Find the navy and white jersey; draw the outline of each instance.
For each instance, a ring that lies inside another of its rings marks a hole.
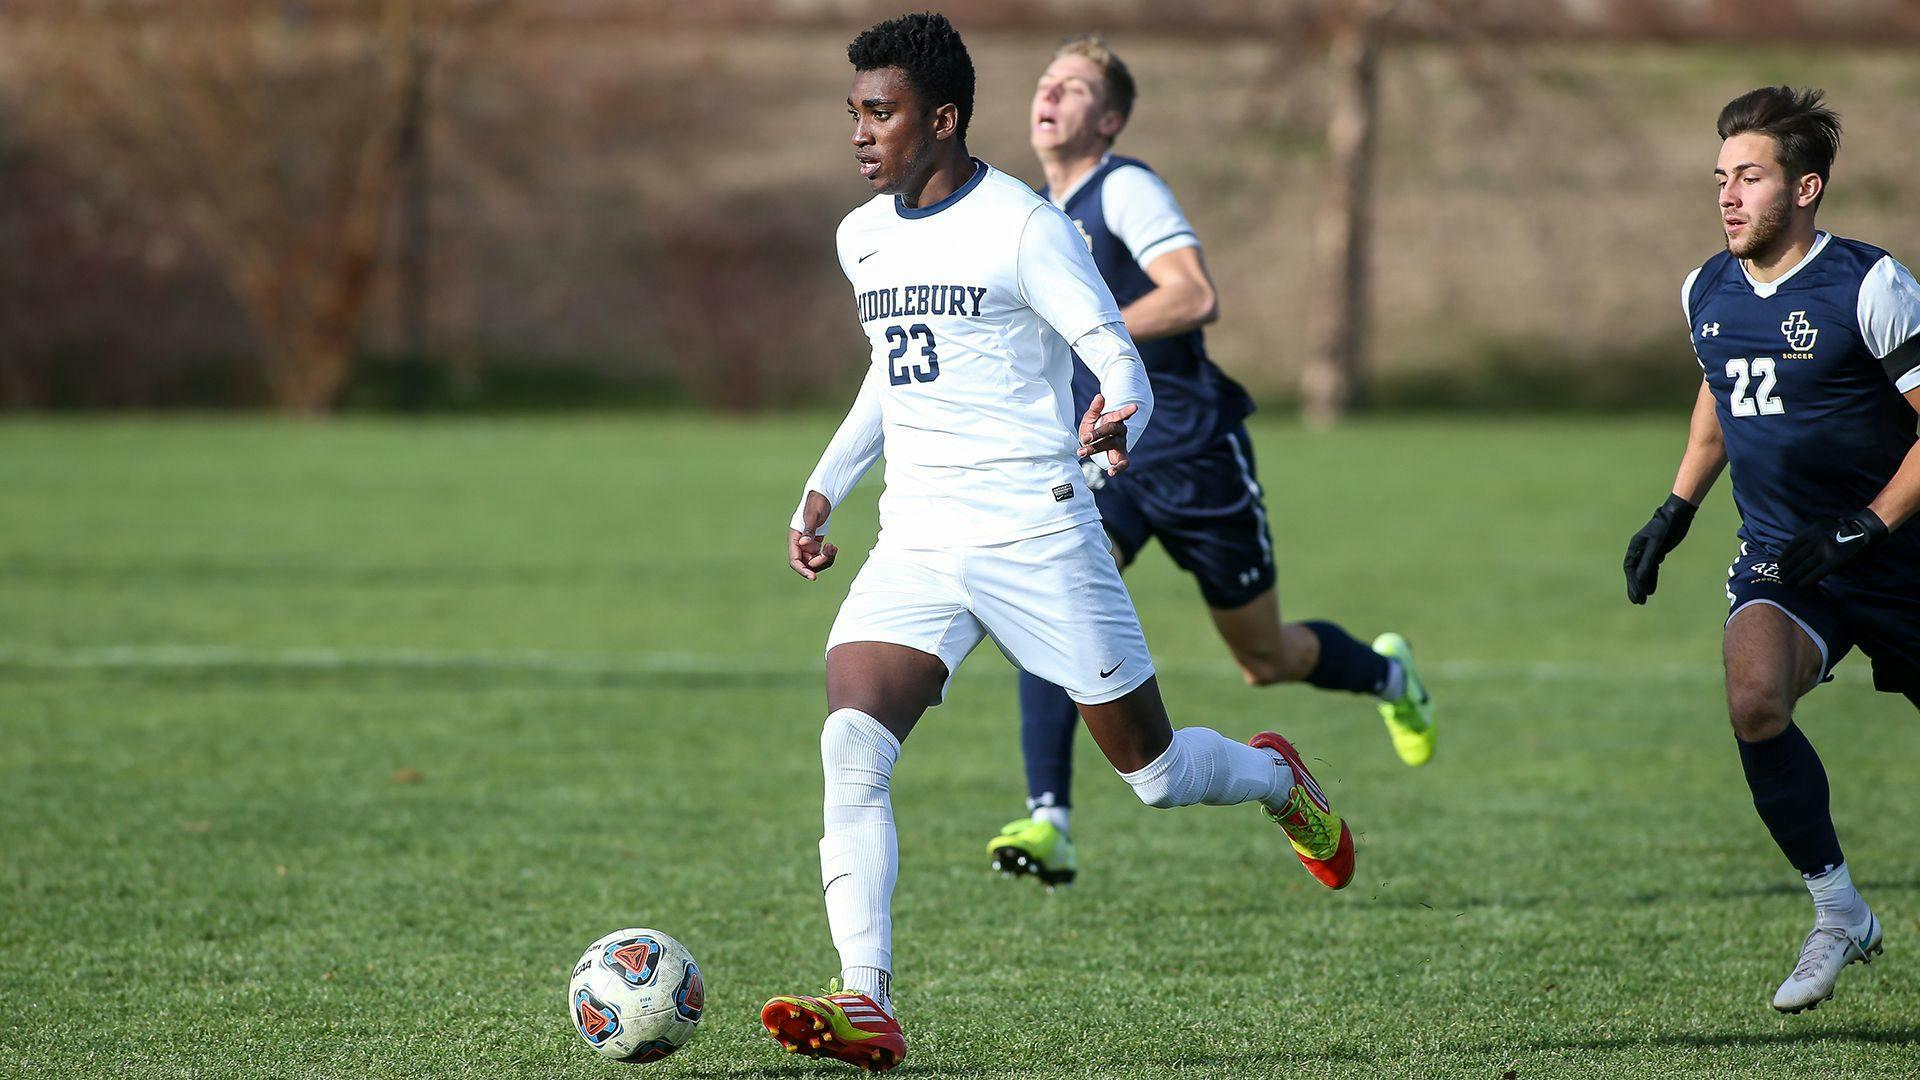
[[[1120,306],[1128,305],[1156,287],[1144,268],[1163,254],[1200,243],[1166,184],[1139,160],[1107,154],[1095,169],[1064,193],[1041,192],[1072,219],[1086,239],[1097,268]],[[1132,469],[1150,468],[1156,462],[1179,459],[1203,450],[1232,430],[1254,409],[1247,392],[1208,358],[1200,329],[1171,337],[1137,343],[1156,398],[1153,423],[1129,454]],[[1098,389],[1098,382],[1083,364],[1076,364],[1073,386],[1078,413],[1084,413]]]
[[[1739,536],[1758,552],[1776,553],[1803,527],[1867,507],[1893,477],[1916,438],[1916,412],[1901,395],[1920,384],[1920,285],[1886,250],[1821,232],[1805,259],[1772,283],[1755,282],[1738,259],[1722,251],[1688,276],[1681,292],[1693,346],[1716,405],[1742,525]],[[1907,527],[1841,574],[1920,584],[1920,528]]]

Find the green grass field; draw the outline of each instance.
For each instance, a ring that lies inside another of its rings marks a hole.
[[[850,557],[813,586],[784,569],[784,522],[830,420],[627,417],[481,422],[10,421],[0,425],[0,1076],[615,1076],[574,1035],[562,1002],[570,964],[598,934],[631,923],[663,927],[690,945],[708,975],[709,1005],[699,1038],[647,1076],[782,1077],[852,1074],[783,1056],[756,1024],[766,996],[815,988],[835,970],[818,884],[820,645],[872,532],[871,483],[835,524]],[[1623,600],[1619,551],[1659,500],[1683,438],[1680,417],[1655,421],[1380,422],[1317,437],[1279,424],[1255,427],[1290,615],[1335,617],[1363,635],[1397,627],[1417,643],[1443,714],[1439,756],[1419,772],[1398,764],[1370,703],[1298,688],[1245,689],[1214,639],[1193,587],[1154,549],[1130,576],[1175,718],[1242,737],[1271,725],[1298,741],[1361,837],[1359,879],[1338,895],[1313,883],[1254,809],[1145,809],[1082,739],[1076,820],[1083,879],[1053,896],[986,871],[983,843],[1023,799],[1011,668],[986,648],[909,742],[895,784],[904,868],[896,902],[899,1005],[910,1036],[909,1076],[1127,1076],[1920,1076],[1919,724],[1905,701],[1872,694],[1857,657],[1800,714],[1832,774],[1836,817],[1858,880],[1886,922],[1887,956],[1844,977],[1836,1001],[1795,1019],[1766,1007],[1809,925],[1809,902],[1752,811],[1719,702],[1717,640],[1733,518],[1723,490],[1667,567],[1661,593],[1643,610]]]

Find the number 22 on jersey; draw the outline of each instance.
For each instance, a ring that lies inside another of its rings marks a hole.
[[[1736,358],[1728,360],[1725,369],[1727,376],[1736,381],[1728,400],[1730,412],[1733,417],[1750,417],[1758,415],[1779,415],[1785,412],[1784,400],[1773,396],[1776,379],[1775,358],[1759,357],[1754,359]],[[1748,396],[1748,390],[1755,382],[1752,397]]]
[[[889,383],[893,386],[907,385],[910,381],[931,382],[938,378],[939,368],[934,336],[926,324],[915,324],[908,329],[894,324],[886,329],[886,338],[894,347],[889,354]],[[919,360],[904,366],[900,363],[915,340],[920,344]]]

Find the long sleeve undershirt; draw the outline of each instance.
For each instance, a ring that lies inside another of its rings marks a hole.
[[[800,504],[794,514],[790,527],[796,531],[805,531],[804,513],[807,493],[817,491],[826,497],[831,507],[837,507],[880,456],[883,448],[880,367],[871,364],[849,412],[832,438],[806,483]],[[827,522],[822,522],[814,534],[824,536],[827,531]]]
[[[1154,407],[1154,400],[1149,380],[1138,350],[1122,322],[1112,322],[1090,331],[1072,343],[1080,359],[1099,381],[1105,412],[1112,412],[1128,404],[1136,404],[1137,410],[1127,421],[1126,447],[1131,450],[1147,427]]]

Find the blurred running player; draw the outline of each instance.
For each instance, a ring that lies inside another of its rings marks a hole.
[[[1881,952],[1882,926],[1853,884],[1829,811],[1828,777],[1814,748],[1792,719],[1796,701],[1825,679],[1855,644],[1872,660],[1875,686],[1920,703],[1920,532],[1903,526],[1920,503],[1920,452],[1916,452],[1916,410],[1920,410],[1920,290],[1910,272],[1882,249],[1817,230],[1814,220],[1839,146],[1841,123],[1817,90],[1757,89],[1729,103],[1719,115],[1720,150],[1714,180],[1727,248],[1687,276],[1680,297],[1702,373],[1686,448],[1668,500],[1630,543],[1625,560],[1628,597],[1638,605],[1655,591],[1660,560],[1684,538],[1698,506],[1725,466],[1732,465],[1733,496],[1743,524],[1727,587],[1731,608],[1724,630],[1725,693],[1746,778],[1762,820],[1813,896],[1816,923],[1772,1005],[1796,1013],[1831,998],[1840,972]]]
[[[1409,765],[1422,765],[1433,755],[1436,734],[1432,705],[1401,634],[1382,634],[1368,647],[1334,622],[1282,622],[1264,499],[1244,421],[1254,408],[1246,392],[1208,358],[1201,327],[1217,318],[1216,292],[1198,239],[1166,183],[1142,162],[1111,152],[1136,103],[1136,83],[1124,62],[1096,35],[1063,41],[1037,84],[1030,108],[1030,142],[1046,174],[1045,196],[1074,219],[1145,363],[1155,399],[1154,422],[1131,450],[1126,474],[1110,478],[1088,473],[1114,556],[1123,569],[1154,539],[1195,579],[1219,633],[1251,686],[1304,682],[1319,688],[1375,695],[1397,754]],[[1022,673],[1019,690],[1029,815],[1011,822],[987,845],[996,870],[1033,874],[1049,886],[1074,880],[1078,859],[1068,832],[1073,739],[1079,721],[1068,693],[1033,673]],[[1073,387],[1077,409],[1082,412],[1101,389],[1092,371],[1076,363]]]
[[[964,43],[943,15],[915,13],[862,32],[849,49],[853,156],[876,197],[849,213],[837,232],[838,253],[871,347],[870,365],[852,409],[807,483],[789,533],[790,566],[809,581],[833,565],[837,549],[825,540],[830,513],[885,448],[887,485],[880,500],[881,533],[827,637],[828,714],[822,735],[825,833],[819,850],[829,926],[841,961],[840,985],[819,996],[778,996],[763,1006],[762,1023],[787,1050],[884,1070],[905,1058],[905,1039],[893,1014],[891,900],[898,859],[889,783],[902,743],[926,709],[939,703],[960,661],[988,634],[1020,666],[1067,688],[1102,751],[1144,802],[1157,807],[1258,802],[1286,832],[1295,853],[1317,879],[1337,889],[1352,879],[1352,836],[1285,739],[1266,731],[1243,745],[1205,728],[1171,728],[1134,609],[1110,555],[1078,461],[1092,458],[1118,476],[1153,411],[1153,394],[1119,312],[1070,219],[1018,181],[969,156],[965,143],[975,76]],[[1101,386],[1075,429],[1069,380],[1076,351]]]

